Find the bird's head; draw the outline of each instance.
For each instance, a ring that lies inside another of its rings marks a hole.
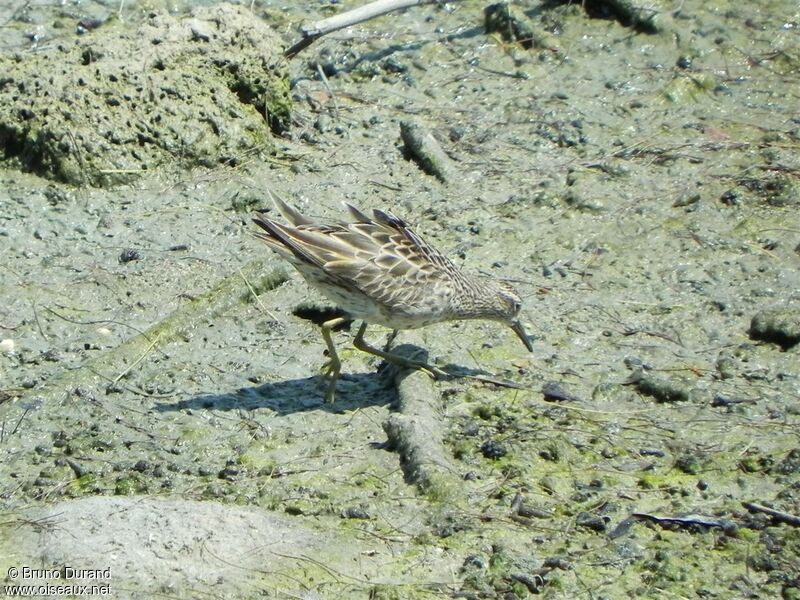
[[[522,308],[522,301],[516,290],[509,284],[501,281],[497,283],[497,299],[500,310],[501,320],[512,329],[523,343],[529,352],[533,352],[533,346],[524,329],[519,317],[520,312]]]

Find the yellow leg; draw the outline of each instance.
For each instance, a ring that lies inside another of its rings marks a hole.
[[[326,402],[333,403],[335,398],[336,383],[339,377],[341,370],[341,362],[336,351],[331,335],[331,330],[335,327],[345,322],[347,319],[340,317],[322,323],[321,330],[322,335],[327,347],[329,359],[322,367],[323,377],[329,379],[328,386],[325,397]]]
[[[379,357],[388,362],[405,368],[422,370],[435,379],[449,377],[447,373],[436,367],[423,362],[411,360],[399,355],[377,349],[367,343],[363,338],[367,325],[366,321],[362,323],[353,341],[354,346],[360,350]]]

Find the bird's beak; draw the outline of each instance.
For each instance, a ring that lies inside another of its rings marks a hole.
[[[533,348],[532,344],[525,331],[520,321],[519,320],[512,322],[511,327],[523,343],[529,352],[533,352]]]

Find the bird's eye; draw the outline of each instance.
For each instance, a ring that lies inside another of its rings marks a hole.
[[[513,304],[514,313],[519,313],[522,307],[522,305],[521,301],[514,301]]]

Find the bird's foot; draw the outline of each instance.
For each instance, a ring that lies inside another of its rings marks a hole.
[[[335,399],[336,384],[339,378],[341,370],[341,362],[337,359],[331,358],[321,366],[321,378],[323,382],[327,381],[327,387],[325,397],[326,403],[333,403]]]
[[[404,357],[393,354],[389,354],[386,358],[387,362],[394,364],[399,367],[408,369],[419,370],[425,373],[433,379],[438,380],[446,379],[450,377],[450,374],[435,366],[424,362],[408,359]]]

